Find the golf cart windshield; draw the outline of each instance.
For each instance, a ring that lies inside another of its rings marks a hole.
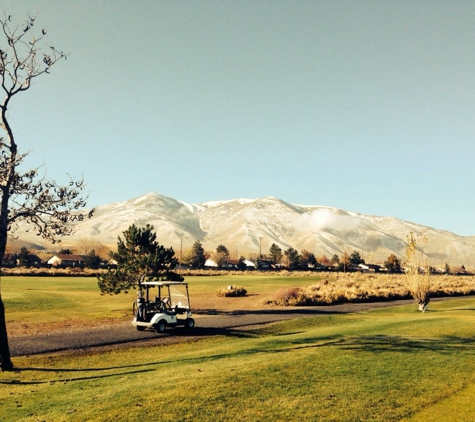
[[[165,300],[168,307],[186,309],[190,308],[188,292],[188,283],[180,282],[143,282],[140,288],[145,289],[145,298],[147,302],[154,300]]]
[[[178,285],[174,286],[170,286],[170,298],[172,306],[176,306],[177,308],[188,309],[189,309],[189,301],[187,291],[187,286],[183,286]]]

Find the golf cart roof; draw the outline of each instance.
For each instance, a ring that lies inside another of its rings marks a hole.
[[[144,282],[140,284],[143,286],[147,286],[151,287],[158,286],[168,286],[181,285],[185,285],[189,284],[187,282],[173,281],[147,281],[149,282]]]

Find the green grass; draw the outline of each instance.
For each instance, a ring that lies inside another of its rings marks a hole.
[[[27,322],[31,325],[52,322],[83,319],[84,320],[99,320],[105,318],[117,318],[130,317],[136,291],[132,290],[127,294],[101,296],[97,283],[97,279],[93,277],[26,277],[2,276],[1,281],[2,297],[5,305],[7,322]],[[220,288],[227,285],[242,285],[249,293],[274,292],[285,286],[304,286],[310,283],[309,277],[255,276],[222,276],[202,277],[186,277],[186,281],[190,283],[190,290],[191,304],[193,308],[193,296],[213,294]]]
[[[79,319],[88,320],[106,318],[116,318],[131,314],[132,303],[136,296],[132,293],[115,296],[101,296],[95,278],[67,277],[1,277],[2,297],[5,305],[7,322],[26,322],[34,324],[63,321],[70,319]]]
[[[360,314],[324,316],[294,320],[251,332],[231,332],[227,335],[174,345],[128,349],[84,355],[57,355],[14,358],[14,363],[20,371],[0,374],[0,420],[17,421],[140,420],[189,421],[294,421],[308,420],[331,421],[360,421],[433,420],[456,421],[473,420],[475,387],[475,298],[470,297],[431,303],[430,312],[420,314],[414,305],[379,310]],[[51,290],[61,298],[61,305],[75,303],[78,295],[87,298],[88,303],[96,301],[89,287],[67,287],[71,280],[62,280]],[[209,278],[198,277],[196,288],[213,291]],[[6,287],[11,306],[15,300],[27,300]],[[250,285],[241,279],[238,284]]]

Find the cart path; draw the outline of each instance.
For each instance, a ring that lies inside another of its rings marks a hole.
[[[188,331],[182,327],[167,329],[166,333],[160,334],[150,330],[138,331],[132,326],[131,321],[105,327],[74,330],[67,330],[47,334],[9,337],[9,345],[12,356],[21,356],[59,352],[90,351],[97,348],[110,348],[178,343],[184,341],[195,340],[201,337],[217,335],[245,335],[245,332],[264,324],[305,317],[364,312],[375,309],[412,304],[413,300],[400,300],[387,302],[354,303],[326,306],[279,308],[269,308],[258,310],[239,310],[227,312],[222,312],[214,310],[205,310],[197,311],[194,315],[196,327]]]

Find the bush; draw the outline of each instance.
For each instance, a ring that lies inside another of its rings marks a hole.
[[[424,258],[423,252],[420,249],[421,238],[423,243],[427,243],[427,239],[422,234],[415,236],[411,231],[407,237],[408,243],[406,250],[407,261],[406,266],[406,273],[408,281],[408,288],[415,301],[418,305],[420,311],[425,312],[425,311],[430,300],[431,289],[430,268],[428,260]]]
[[[271,303],[279,305],[289,306],[293,306],[297,302],[298,298],[301,294],[301,289],[297,287],[291,287],[289,288],[284,288],[278,291],[275,296]]]
[[[226,286],[222,287],[216,291],[216,295],[222,297],[241,297],[246,295],[247,291],[244,287],[240,286]]]
[[[406,275],[387,274],[375,275],[351,273],[343,274],[329,274],[326,278],[319,280],[308,286],[284,288],[277,291],[264,300],[264,304],[282,306],[315,306],[339,304],[344,303],[379,302],[412,298],[416,291],[409,289]],[[430,294],[437,297],[471,295],[475,294],[475,276],[464,277],[441,275],[432,277]]]

